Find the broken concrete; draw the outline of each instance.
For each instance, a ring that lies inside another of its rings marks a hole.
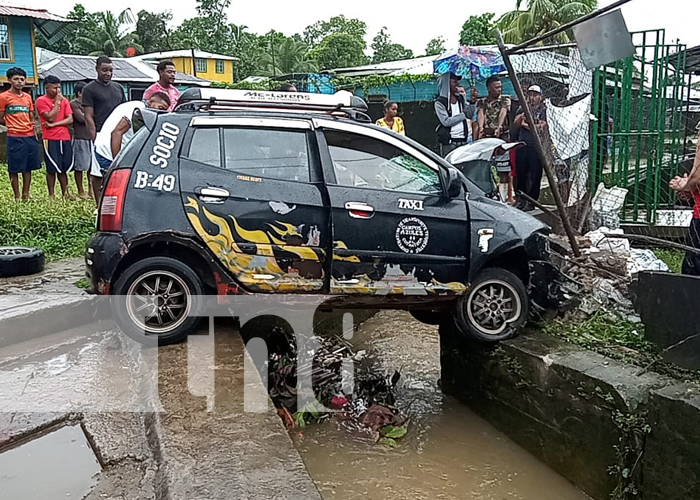
[[[596,499],[626,498],[624,491],[642,491],[645,498],[696,498],[700,476],[700,442],[695,424],[700,420],[700,387],[692,385],[680,391],[675,381],[654,373],[644,373],[640,367],[627,365],[543,335],[532,333],[494,346],[467,342],[453,328],[442,326],[441,331],[441,365],[443,390],[467,403],[471,408],[541,460]]]

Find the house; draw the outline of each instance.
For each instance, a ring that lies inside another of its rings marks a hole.
[[[39,31],[51,44],[57,41],[64,35],[65,29],[71,20],[52,14],[45,10],[0,5],[0,83],[7,83],[6,72],[10,67],[19,67],[27,71],[27,86],[38,86],[38,62],[35,56],[36,43],[35,38],[35,30]]]
[[[157,62],[163,60],[172,60],[177,71],[215,82],[234,83],[234,62],[237,58],[229,56],[191,49],[179,50],[153,53],[136,56],[133,59],[144,61]]]
[[[43,49],[38,49],[36,58],[41,61],[38,65],[38,72],[40,80],[44,80],[47,76],[52,75],[58,77],[62,83],[62,93],[67,96],[74,95],[73,85],[80,81],[87,82],[96,78],[95,67],[96,57],[75,55],[63,55],[52,53]],[[122,84],[127,100],[137,100],[141,99],[147,87],[158,80],[159,76],[155,67],[156,63],[138,60],[134,58],[111,58],[114,68],[113,81]],[[194,86],[205,87],[210,85],[210,81],[179,72],[176,75],[175,85],[181,90]],[[37,95],[43,94],[43,85],[37,89]]]

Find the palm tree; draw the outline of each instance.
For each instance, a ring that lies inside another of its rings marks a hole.
[[[295,40],[292,38],[285,38],[281,43],[266,52],[262,55],[260,67],[262,76],[280,75],[296,73],[312,73],[317,71],[318,67],[315,61],[308,58],[308,46],[303,42]]]
[[[97,30],[94,38],[79,37],[76,41],[88,48],[90,56],[97,56],[104,55],[112,57],[125,57],[128,48],[132,47],[138,52],[143,52],[143,48],[139,43],[138,37],[133,31],[133,27],[135,20],[133,15],[130,9],[126,9],[116,16],[110,11],[96,13]]]
[[[597,6],[597,0],[527,0],[527,10],[520,10],[524,0],[516,0],[516,10],[506,13],[497,21],[497,25],[501,32],[506,43],[519,43],[543,34],[559,27],[595,10]],[[564,32],[547,41],[547,43],[567,43],[572,41],[571,32]]]

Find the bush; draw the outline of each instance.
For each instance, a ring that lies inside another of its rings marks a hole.
[[[36,247],[43,249],[48,260],[52,260],[83,255],[87,241],[95,233],[95,200],[85,200],[65,201],[59,198],[50,201],[47,192],[45,178],[41,171],[34,172],[30,195],[32,200],[28,202],[15,201],[13,195],[5,165],[0,165],[0,237],[0,246],[13,245]],[[71,175],[72,192],[76,191]],[[57,184],[56,189],[61,192]]]

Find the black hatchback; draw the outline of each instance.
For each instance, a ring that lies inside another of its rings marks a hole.
[[[548,258],[547,227],[534,218],[491,199],[442,158],[410,139],[367,122],[365,102],[355,96],[203,89],[186,90],[175,113],[137,110],[134,119],[136,134],[116,158],[106,176],[95,235],[87,244],[86,263],[91,293],[113,296],[113,312],[118,325],[129,335],[139,340],[157,339],[160,345],[180,341],[197,327],[198,317],[190,311],[196,296],[243,294],[315,294],[332,300],[334,306],[407,309],[420,321],[436,324],[450,318],[467,337],[493,342],[513,336],[528,318],[538,273]]]

